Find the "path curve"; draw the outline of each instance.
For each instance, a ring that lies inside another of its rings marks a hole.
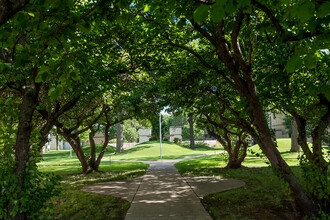
[[[141,177],[131,179],[116,181],[99,183],[87,186],[82,189],[83,191],[115,196],[123,198],[129,201],[132,204],[127,213],[125,220],[152,219],[212,219],[201,204],[200,199],[206,195],[212,193],[226,191],[232,189],[239,188],[245,185],[243,181],[232,179],[227,179],[215,177],[204,177],[182,176],[173,165],[182,160],[204,156],[206,155],[200,155],[186,158],[168,161],[142,161],[150,164],[147,173]]]

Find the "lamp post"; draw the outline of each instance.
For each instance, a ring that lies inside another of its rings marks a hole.
[[[162,140],[161,125],[161,111],[159,114],[159,126],[160,130],[159,128],[160,132],[160,159],[162,159]]]
[[[72,157],[72,147],[70,143],[70,157]],[[70,122],[70,130],[71,128],[71,124],[72,118],[69,118]]]

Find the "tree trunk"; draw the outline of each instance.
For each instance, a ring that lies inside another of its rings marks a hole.
[[[19,118],[18,129],[16,137],[16,142],[14,146],[15,153],[16,167],[14,172],[18,179],[17,185],[24,190],[24,173],[28,159],[28,155],[30,148],[30,139],[31,133],[33,129],[32,124],[33,115],[37,105],[37,93],[35,89],[31,87],[27,86],[24,89],[24,93],[22,102],[20,108]],[[10,217],[13,219],[26,219],[26,213],[17,213],[16,216]],[[9,204],[9,212],[14,206],[13,204]]]
[[[194,125],[193,116],[192,114],[189,114],[189,118],[188,120],[190,131],[190,145],[191,149],[195,149],[195,145],[194,134],[194,128],[193,123]]]
[[[232,146],[230,135],[226,129],[224,129],[224,135],[223,135],[226,140],[226,141],[223,140],[220,135],[214,132],[213,130],[207,129],[208,133],[213,137],[217,139],[220,144],[221,142],[221,144],[227,152],[228,154],[228,162],[226,166],[226,168],[234,169],[239,168],[243,165],[241,165],[245,158],[247,154],[247,149],[248,143],[244,140],[242,140],[242,132],[238,135],[238,139],[239,139],[236,143],[233,151]],[[239,156],[242,145],[243,145],[243,151],[241,155],[240,154]]]
[[[278,171],[277,173],[281,179],[282,177],[286,183],[287,182],[292,193],[291,196],[298,211],[305,215],[310,216],[317,213],[318,209],[311,196],[304,188],[282,157],[272,137],[264,112],[262,105],[259,100],[258,94],[253,80],[251,71],[248,66],[244,66],[243,72],[244,78],[242,77],[235,59],[233,57],[224,38],[221,38],[221,41],[217,48],[217,52],[220,58],[225,64],[231,72],[230,76],[236,84],[235,86],[242,98],[246,98],[249,104],[251,111],[251,115],[250,115],[252,123],[258,134],[255,138],[269,160],[273,168]]]
[[[56,132],[56,150],[59,150],[59,139],[57,131]]]
[[[293,117],[291,120],[291,147],[290,152],[300,152],[300,148],[298,144],[298,134],[297,125]]]
[[[263,150],[270,162],[273,168],[278,171],[277,174],[287,182],[291,191],[291,196],[294,201],[294,205],[297,210],[305,215],[310,216],[313,214],[317,213],[318,209],[311,196],[303,187],[281,155],[272,138],[272,136],[268,126],[268,124],[261,106],[256,96],[253,100],[249,100],[253,115],[259,116],[254,118],[254,122],[253,123],[257,130],[259,138],[255,138],[258,142],[259,145]]]
[[[89,129],[91,130],[89,134],[89,140],[91,148],[91,155],[90,162],[90,166],[94,169],[96,157],[96,148],[94,138],[96,132],[93,128]]]
[[[329,112],[323,116],[319,125],[312,131],[313,145],[313,153],[308,146],[306,135],[306,127],[307,123],[305,119],[296,112],[292,111],[291,113],[295,118],[299,135],[298,136],[298,141],[305,155],[309,161],[311,166],[309,172],[311,172],[307,175],[307,182],[313,182],[315,183],[310,185],[313,187],[309,190],[313,192],[314,199],[321,206],[322,210],[327,210],[329,206],[329,200],[325,197],[329,196],[328,187],[327,175],[328,165],[327,161],[323,158],[322,153],[321,140],[322,130],[329,124],[330,116]],[[317,187],[312,186],[317,184]],[[328,124],[322,124],[326,122]]]
[[[73,134],[62,131],[59,131],[59,132],[71,146],[79,160],[81,164],[82,168],[82,174],[87,174],[91,172],[92,170],[82,150],[80,139],[79,137]]]
[[[116,148],[116,152],[118,152],[118,153],[123,151],[123,124],[119,123],[117,123],[117,135]]]
[[[244,160],[247,154],[247,149],[248,143],[245,141],[240,139],[242,138],[240,136],[239,139],[236,143],[233,152],[229,155],[229,159],[226,168],[230,168],[235,169],[240,168],[242,167],[242,163]],[[240,148],[243,147],[243,149]],[[241,155],[239,154],[242,153]]]
[[[228,162],[226,166],[226,168],[231,169],[237,169],[242,167],[242,161],[238,160],[237,160],[233,157],[229,157]]]
[[[103,146],[95,163],[95,165],[94,169],[97,170],[98,170],[99,164],[100,166],[101,159],[102,159],[109,142],[110,138],[109,137],[109,133],[110,125],[107,117],[106,116],[107,120],[107,123],[105,127],[105,135],[104,133],[105,139],[103,145]]]

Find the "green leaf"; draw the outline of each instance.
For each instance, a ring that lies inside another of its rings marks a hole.
[[[330,100],[330,87],[328,86],[325,91],[325,93],[324,93],[327,99]]]
[[[49,76],[48,72],[44,71],[39,71],[39,72],[35,80],[36,83],[46,82],[48,78],[48,74]]]
[[[225,5],[227,2],[227,0],[216,0],[216,4],[219,5]]]
[[[70,72],[70,75],[73,80],[79,80],[80,79],[79,72],[77,71],[74,71]]]
[[[305,65],[309,68],[311,69],[316,67],[317,65],[317,57],[313,54],[308,54],[304,59]]]
[[[300,67],[302,63],[302,61],[300,57],[296,55],[295,55],[291,57],[290,57],[286,65],[285,69],[286,69],[288,73],[292,73],[293,72],[299,68],[300,68]]]
[[[291,2],[291,0],[282,0],[282,3],[285,4],[290,4]]]
[[[330,2],[328,1],[324,3],[319,7],[319,8],[317,12],[317,16],[321,18],[322,18],[330,14]]]
[[[28,15],[32,16],[30,17],[35,17],[34,13],[30,12],[28,12]]]
[[[48,94],[55,100],[57,100],[60,95],[61,95],[63,91],[63,87],[60,85],[55,88],[56,89],[52,88],[50,89]]]
[[[90,25],[88,22],[83,23],[85,24],[78,23],[77,27],[78,25],[78,27],[82,32],[89,33],[90,31],[91,26]]]
[[[232,14],[236,10],[238,5],[236,3],[235,4],[233,0],[231,0],[226,4],[225,11],[226,12],[229,14]]]
[[[148,12],[150,7],[148,4],[146,4],[143,11],[146,12]]]
[[[223,6],[219,5],[216,4],[216,7],[214,7],[210,10],[210,14],[211,18],[214,22],[220,22],[225,16],[225,11]]]
[[[307,1],[302,4],[295,7],[293,12],[294,16],[295,16],[303,23],[307,22],[313,15],[314,14],[315,6],[316,5],[311,2]]]
[[[240,0],[239,3],[239,8],[243,8],[249,5],[250,5],[251,1],[252,0]]]
[[[209,7],[206,5],[201,5],[201,6],[197,8],[194,12],[194,19],[196,22],[200,22],[205,21],[208,17],[209,11]]]

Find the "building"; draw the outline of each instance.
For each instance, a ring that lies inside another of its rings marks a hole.
[[[284,119],[285,115],[280,113],[275,114],[273,113],[272,113],[269,118],[269,125],[274,132],[277,139],[278,138],[289,138],[289,135],[285,127],[284,123]]]
[[[139,131],[139,143],[141,143],[149,141],[149,140],[151,136],[151,128],[140,128]]]
[[[170,126],[170,142],[174,142],[175,137],[176,138],[180,139],[181,142],[182,140],[182,126]]]

